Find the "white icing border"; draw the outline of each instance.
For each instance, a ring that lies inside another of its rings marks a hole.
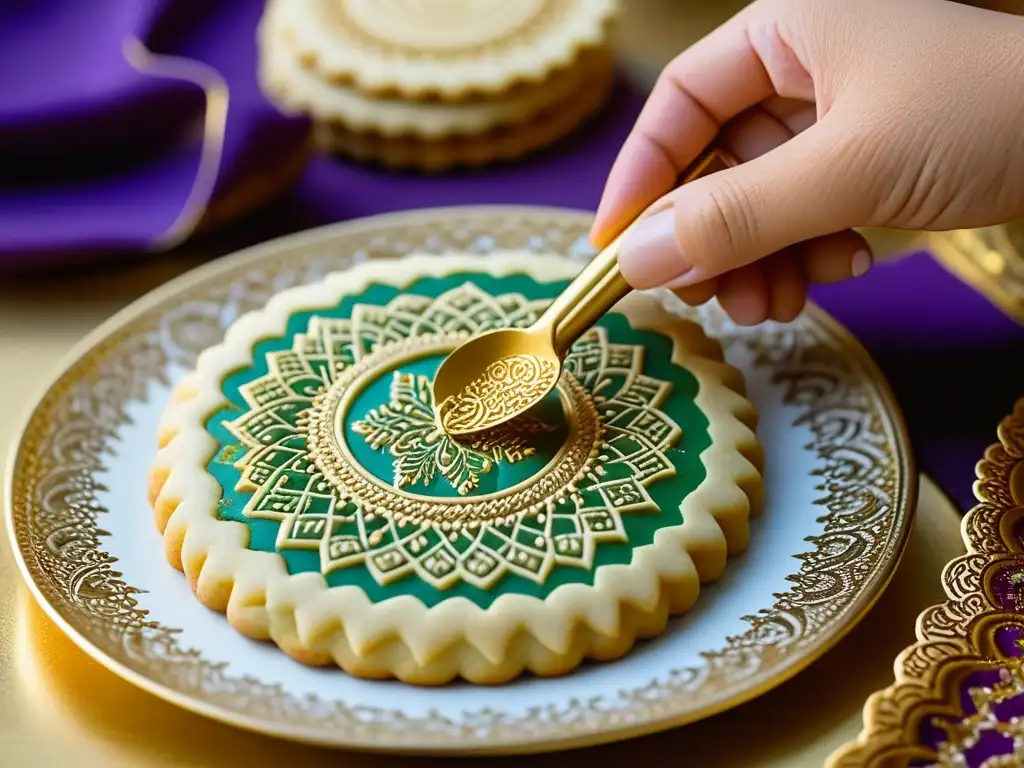
[[[356,586],[328,587],[321,573],[288,574],[280,554],[247,550],[249,526],[215,517],[222,488],[206,468],[220,446],[206,431],[206,419],[227,404],[220,387],[227,374],[253,363],[253,347],[262,339],[282,336],[292,313],[336,305],[343,296],[361,293],[373,282],[405,288],[419,279],[472,271],[498,277],[524,273],[542,282],[569,279],[578,272],[578,265],[564,258],[508,251],[483,259],[470,255],[421,255],[363,263],[314,285],[289,289],[273,297],[263,309],[240,317],[228,330],[223,342],[199,355],[195,371],[180,382],[159,426],[160,449],[151,474],[150,496],[170,564],[184,571],[199,600],[209,607],[226,613],[233,627],[252,638],[272,639],[293,657],[311,664],[335,663],[358,677],[395,677],[413,684],[440,684],[458,677],[477,683],[505,683],[527,670],[542,675],[565,674],[586,658],[611,659],[626,654],[637,638],[661,634],[669,615],[684,612],[696,602],[701,583],[720,577],[728,557],[747,548],[750,516],[761,506],[761,449],[755,434],[757,411],[747,398],[741,373],[723,361],[720,344],[708,338],[699,326],[671,315],[650,297],[635,293],[616,307],[636,329],[658,331],[673,339],[673,360],[698,378],[697,404],[708,419],[711,444],[701,455],[707,477],[682,503],[683,526],[659,529],[652,543],[635,549],[631,563],[600,567],[593,585],[563,584],[543,599],[517,594],[502,594],[486,610],[465,598],[452,598],[429,608],[407,594],[374,603]]]

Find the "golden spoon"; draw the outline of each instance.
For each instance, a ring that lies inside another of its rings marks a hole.
[[[451,352],[438,369],[433,385],[434,401],[442,428],[451,436],[463,436],[493,429],[523,414],[539,403],[554,389],[561,374],[563,359],[574,342],[633,289],[622,276],[618,266],[618,248],[624,233],[599,252],[535,322],[526,329],[507,328],[486,332],[467,341]],[[716,148],[702,156],[684,178],[684,183],[735,164],[731,155]]]

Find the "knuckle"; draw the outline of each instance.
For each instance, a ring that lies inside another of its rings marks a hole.
[[[738,261],[742,253],[758,240],[760,227],[749,194],[723,176],[721,179],[710,180],[697,216],[698,226],[701,232],[701,242],[705,245],[704,259],[714,262],[725,260],[731,263]]]

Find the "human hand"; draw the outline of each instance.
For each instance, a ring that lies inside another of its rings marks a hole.
[[[834,282],[861,275],[873,265],[868,243],[850,228],[862,226],[933,230],[987,226],[1024,215],[1024,18],[936,0],[758,0],[672,61],[664,70],[611,171],[590,237],[596,246],[604,245],[645,208],[644,216],[623,240],[618,259],[625,279],[640,290],[668,284],[684,301],[697,306],[715,295],[738,324],[792,320],[805,305],[807,283]],[[680,174],[716,136],[744,163],[672,190]]]

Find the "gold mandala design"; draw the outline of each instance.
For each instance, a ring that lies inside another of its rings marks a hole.
[[[178,629],[153,621],[146,609],[144,592],[125,582],[113,557],[106,553],[97,476],[106,465],[133,403],[145,402],[153,385],[169,386],[168,369],[192,368],[200,351],[221,339],[227,326],[289,286],[308,284],[365,259],[389,259],[412,251],[487,253],[504,248],[586,257],[591,216],[539,209],[505,207],[407,213],[348,223],[241,256],[222,259],[129,312],[116,331],[104,335],[59,377],[31,414],[12,462],[5,503],[13,543],[47,610],[101,663],[143,678],[154,693],[227,722],[251,725],[273,734],[370,749],[515,752],[536,751],[564,742],[595,743],[633,736],[692,721],[779,683],[832,645],[870,601],[871,586],[886,582],[909,526],[914,505],[907,435],[896,417],[894,401],[873,364],[847,334],[813,308],[783,331],[735,328],[716,307],[677,310],[699,319],[725,346],[745,348],[787,388],[786,398],[813,432],[811,448],[821,459],[823,533],[809,541],[787,588],[770,607],[747,619],[747,628],[704,654],[702,664],[668,671],[653,680],[606,695],[578,698],[519,713],[487,708],[454,718],[433,711],[414,716],[393,705],[372,706],[287,692],[278,684],[237,675],[231,668],[183,644]]]
[[[388,584],[411,574],[441,590],[461,580],[486,589],[509,572],[541,584],[556,565],[589,569],[601,543],[627,541],[622,515],[658,510],[646,486],[676,474],[668,453],[681,437],[681,430],[659,407],[671,392],[671,384],[643,374],[643,347],[611,343],[604,328],[590,329],[569,352],[557,391],[569,426],[566,439],[546,465],[526,481],[486,495],[447,497],[413,493],[401,480],[409,471],[439,473],[457,488],[470,489],[490,464],[481,447],[500,460],[519,459],[529,448],[520,436],[501,448],[498,435],[485,436],[476,448],[459,446],[434,423],[432,402],[417,399],[417,380],[398,371],[402,365],[427,356],[446,354],[473,333],[533,323],[549,302],[511,294],[491,296],[470,282],[434,298],[404,294],[383,307],[356,304],[350,320],[312,316],[305,333],[295,335],[290,349],[267,354],[267,374],[239,388],[248,410],[225,425],[246,452],[233,463],[243,474],[237,489],[252,494],[242,513],[248,518],[278,521],[277,549],[310,549],[319,552],[322,573],[364,564],[378,583]],[[346,437],[353,402],[371,382],[393,371],[391,425],[375,410],[353,426],[364,439],[404,450],[391,453],[398,482],[385,482],[356,460]],[[410,455],[425,455],[429,469],[407,463]],[[447,445],[447,457],[439,464],[437,445]]]

